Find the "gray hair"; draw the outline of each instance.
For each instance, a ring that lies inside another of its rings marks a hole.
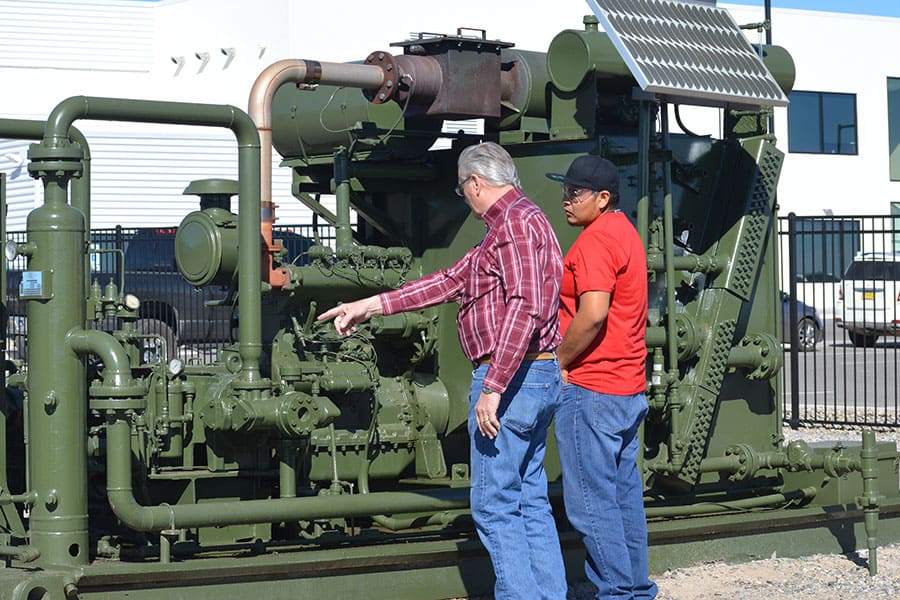
[[[493,186],[513,185],[521,188],[520,182],[515,165],[511,156],[504,148],[493,142],[484,142],[479,144],[466,147],[461,153],[458,159],[458,174],[462,177],[466,177],[472,174],[476,174]]]

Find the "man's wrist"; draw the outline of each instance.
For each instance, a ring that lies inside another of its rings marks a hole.
[[[495,390],[494,390],[487,385],[482,386],[482,394],[490,394],[495,393]]]

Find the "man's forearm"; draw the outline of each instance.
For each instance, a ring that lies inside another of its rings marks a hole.
[[[557,354],[561,369],[568,369],[569,365],[588,348],[602,327],[603,321],[596,323],[591,323],[584,319],[579,319],[577,313],[566,333],[564,338],[557,350]]]

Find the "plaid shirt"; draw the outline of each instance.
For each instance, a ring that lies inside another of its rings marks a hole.
[[[563,266],[559,245],[545,214],[518,189],[514,188],[499,199],[483,216],[488,229],[484,239],[451,267],[433,273],[380,296],[384,314],[420,309],[451,301],[459,301],[457,320],[461,345],[466,356],[473,361],[490,355],[491,361],[484,383],[494,391],[505,392],[526,353],[555,349],[561,341],[558,322],[559,292]]]

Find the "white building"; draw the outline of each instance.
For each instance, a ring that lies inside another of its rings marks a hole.
[[[454,33],[459,26],[485,29],[488,38],[514,42],[518,48],[544,51],[560,29],[581,27],[582,16],[590,11],[583,0],[556,0],[550,9],[545,1],[527,0],[510,3],[460,0],[450,3],[376,3],[352,0],[339,3],[281,0],[163,0],[156,2],[132,0],[0,0],[0,118],[45,120],[55,104],[70,96],[82,95],[229,104],[245,109],[253,80],[268,64],[289,57],[335,62],[357,60],[420,31]],[[792,104],[805,110],[777,109],[774,130],[787,157],[779,191],[781,214],[889,214],[900,202],[900,71],[890,60],[900,54],[900,19],[774,8],[773,41],[791,52],[798,70]],[[237,176],[237,158],[233,136],[226,130],[81,121],[75,124],[88,137],[93,158],[92,226],[176,224],[197,202],[180,194],[190,179]],[[26,213],[41,201],[40,183],[30,178],[24,168],[28,141],[0,141],[0,170],[8,174],[9,229],[23,229]],[[289,173],[276,167],[273,188],[280,223],[306,222],[308,213],[290,197]],[[684,113],[687,127],[699,133],[718,133],[718,111],[698,109]],[[730,10],[738,24],[763,21],[762,0],[758,7],[719,4]],[[748,40],[758,42],[757,32],[749,30]]]

